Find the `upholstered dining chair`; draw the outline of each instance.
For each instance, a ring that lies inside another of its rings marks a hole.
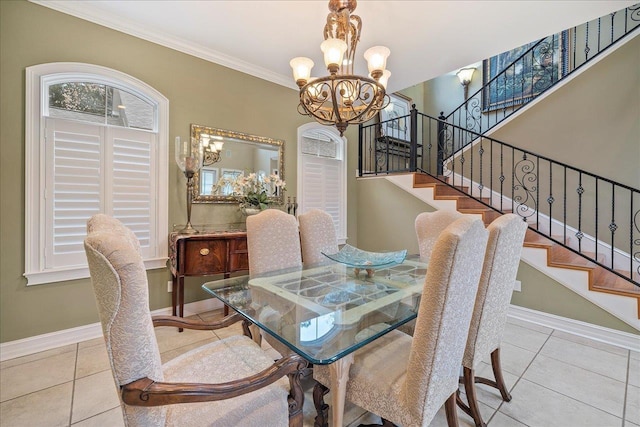
[[[459,375],[487,240],[487,232],[481,220],[466,215],[445,229],[436,242],[425,281],[417,319],[414,337],[394,330],[356,351],[346,387],[346,399],[368,411],[379,415],[387,426],[398,424],[405,426],[427,426],[444,403],[449,427],[457,426],[456,395],[458,388]],[[328,366],[314,366],[314,377],[317,382],[313,397],[316,408],[327,407],[322,400],[330,375]],[[324,424],[321,418],[316,424]]]
[[[298,224],[295,217],[276,209],[267,209],[258,214],[247,217],[246,223],[249,264],[249,274],[253,276],[278,270],[302,266],[301,251]],[[275,338],[265,332],[261,332],[263,338],[277,351],[282,355],[293,353],[290,349]],[[282,305],[279,312],[272,312],[272,316],[285,316],[289,309],[286,305]],[[290,308],[295,307],[292,303]],[[268,315],[263,312],[263,316]]]
[[[298,216],[302,255],[302,259],[305,264],[315,264],[323,261],[327,259],[322,253],[334,253],[338,251],[338,246],[335,226],[332,216],[326,212],[318,209],[313,209]]]
[[[136,236],[116,219],[99,213],[88,220],[88,234],[84,243],[108,355],[115,383],[119,393],[125,426],[182,426],[193,425],[230,426],[279,425],[302,426],[303,393],[300,384],[300,376],[306,363],[300,356],[294,355],[281,359],[274,363],[252,339],[244,335],[238,335],[209,343],[162,364],[153,326],[174,326],[187,329],[210,330],[226,327],[241,319],[237,313],[216,322],[205,322],[170,316],[150,316],[147,277]],[[248,335],[246,323],[243,328]]]
[[[488,227],[489,235],[486,252],[463,360],[463,379],[468,405],[464,403],[458,393],[458,405],[473,418],[477,427],[486,426],[482,419],[477,402],[475,386],[476,382],[498,388],[504,401],[510,401],[511,397],[504,381],[500,364],[500,345],[503,335],[509,306],[518,269],[524,239],[527,228],[526,223],[517,214],[505,214],[494,220]],[[490,354],[495,381],[475,376],[475,370],[483,358]]]
[[[297,221],[293,216],[276,209],[267,209],[258,214],[247,217],[246,224],[250,276],[288,268],[302,266],[300,240]]]
[[[415,229],[417,237],[421,262],[428,263],[433,248],[441,232],[450,224],[464,215],[457,211],[438,210],[434,212],[423,212],[416,216],[415,223]]]

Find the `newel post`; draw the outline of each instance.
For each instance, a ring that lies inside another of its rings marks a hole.
[[[437,176],[439,177],[443,175],[443,169],[445,141],[446,118],[443,112],[440,112],[440,116],[438,118],[438,123],[437,130],[438,134],[437,147],[437,166],[436,164]]]
[[[363,175],[363,146],[364,142],[363,131],[363,125],[361,122],[358,126],[358,172],[360,177],[364,176]]]
[[[412,108],[410,112],[410,143],[410,172],[417,172],[417,152],[418,130],[418,112],[415,104],[412,104]]]

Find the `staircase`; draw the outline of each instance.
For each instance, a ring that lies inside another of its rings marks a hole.
[[[568,76],[578,69],[582,70],[605,56],[599,53],[609,52],[640,34],[640,6],[636,5],[531,44],[530,48],[448,116],[432,117],[412,109],[410,115],[366,126],[360,124],[358,168],[360,176],[382,175],[437,209],[456,209],[462,213],[480,215],[486,225],[502,213],[513,212],[521,216],[529,225],[523,252],[523,260],[640,331],[640,190],[608,179],[489,137],[487,131],[524,112],[532,99],[540,100]],[[546,85],[519,98],[503,99],[499,109],[485,104],[492,86],[509,84],[507,76],[524,63],[538,64],[537,73],[522,77],[522,88],[527,78],[544,81]],[[562,73],[544,77],[539,74],[560,69],[560,63],[545,63],[534,56],[545,52],[562,63]],[[384,129],[404,129],[408,141],[395,134],[385,134]],[[412,174],[390,176],[399,172]],[[570,51],[565,47],[570,40]]]
[[[557,271],[556,275],[548,274],[553,278],[590,300],[605,310],[610,312],[636,329],[640,330],[640,288],[619,276],[579,255],[529,228],[526,232],[522,260],[538,268],[542,259],[545,266]],[[386,177],[389,181],[411,193],[436,209],[455,210],[465,214],[479,215],[486,225],[502,214],[468,195],[469,189],[464,187],[455,188],[427,174],[421,173],[412,174],[392,175]],[[581,289],[581,281],[569,273],[576,272],[585,272],[585,289]],[[595,299],[588,292],[601,293]],[[626,271],[621,271],[622,275],[632,274]],[[555,240],[560,240],[563,236],[555,236]],[[634,273],[637,281],[639,273]],[[505,209],[505,213],[511,212]]]

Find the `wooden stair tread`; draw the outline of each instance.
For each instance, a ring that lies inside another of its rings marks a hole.
[[[610,291],[640,298],[640,287],[614,274],[603,268],[598,268],[594,276],[594,283],[592,287],[595,289],[607,292]],[[628,277],[629,273],[628,271],[616,270],[618,272]],[[635,274],[633,279],[636,279]]]

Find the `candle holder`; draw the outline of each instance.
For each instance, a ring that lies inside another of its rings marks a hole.
[[[180,137],[176,137],[175,142],[175,159],[178,166],[184,174],[187,179],[187,190],[186,194],[187,208],[187,221],[186,226],[178,233],[185,234],[195,234],[199,232],[191,225],[191,213],[194,185],[193,179],[194,175],[202,166],[202,149],[199,143],[194,139],[181,141]]]

